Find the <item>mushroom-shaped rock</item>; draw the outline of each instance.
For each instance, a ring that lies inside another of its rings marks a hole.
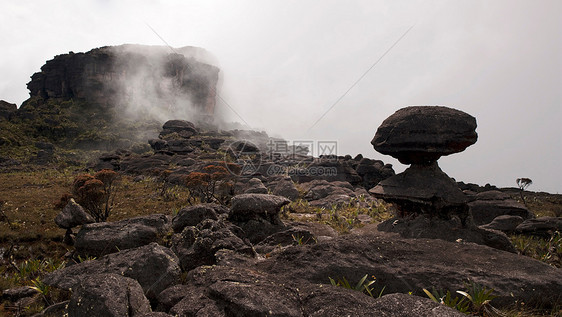
[[[60,227],[64,229],[70,229],[77,226],[96,222],[82,207],[71,198],[67,204],[60,213],[56,216],[54,220],[56,224]]]
[[[422,164],[436,160],[440,157],[462,151],[477,141],[476,125],[476,119],[465,112],[442,106],[411,106],[399,110],[385,120],[377,130],[371,143],[378,152],[396,157],[402,164]]]

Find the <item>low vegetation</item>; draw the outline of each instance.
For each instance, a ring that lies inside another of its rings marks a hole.
[[[26,285],[39,291],[38,299],[27,307],[16,307],[6,306],[8,302],[0,304],[0,315],[30,315],[52,302],[69,296],[49,288],[40,281],[45,273],[66,265],[64,255],[71,249],[61,242],[65,231],[56,226],[53,219],[60,210],[54,207],[65,196],[81,197],[81,189],[88,181],[97,180],[104,184],[94,188],[101,193],[97,206],[98,221],[115,221],[138,216],[159,213],[174,215],[184,206],[206,200],[228,204],[228,199],[216,195],[220,185],[232,180],[217,177],[212,195],[199,195],[187,186],[173,184],[166,181],[166,175],[142,176],[115,175],[108,171],[95,173],[80,167],[61,167],[57,169],[26,168],[18,171],[0,173],[0,270],[0,290]],[[359,196],[346,203],[323,208],[312,206],[304,199],[298,199],[283,208],[283,217],[290,220],[322,222],[329,225],[342,234],[367,223],[381,221],[391,218],[394,214],[393,206],[379,201],[370,201],[367,197]],[[512,241],[520,253],[561,268],[562,248],[562,235],[557,232],[549,238],[542,238],[519,235],[511,235]],[[557,215],[562,204],[555,198],[540,193],[524,192],[529,208],[538,215]],[[360,290],[374,297],[381,296],[384,286],[374,288],[374,279],[366,276],[357,283],[350,283],[345,277],[330,279],[330,284]],[[430,292],[438,300],[459,307],[470,304],[469,312],[475,313],[473,303],[464,293]],[[529,308],[516,307],[511,311],[503,311],[504,316],[535,316],[539,313]],[[295,245],[303,244],[302,237],[294,236]],[[222,171],[209,169],[208,175],[218,174]],[[479,298],[468,290],[464,291],[474,299]]]

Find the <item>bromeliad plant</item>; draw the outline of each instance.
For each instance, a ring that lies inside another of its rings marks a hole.
[[[340,278],[336,281],[330,277],[329,278],[331,285],[336,286],[342,287],[362,292],[372,297],[375,297],[374,288],[370,286],[376,282],[376,277],[372,276],[373,280],[367,280],[369,274],[365,274],[357,283],[355,286],[352,286],[348,280],[344,277]],[[386,287],[383,287],[376,297],[377,298],[381,297]]]
[[[454,298],[450,291],[445,292],[441,290],[434,290],[431,292],[426,289],[423,290],[429,298],[438,303],[440,303],[464,313],[471,313],[481,315],[485,313],[488,316],[502,316],[502,313],[492,306],[490,303],[492,299],[497,298],[493,294],[494,290],[469,280],[468,282],[464,283],[465,287],[463,291],[458,290],[455,292],[463,296],[461,297],[455,296]]]

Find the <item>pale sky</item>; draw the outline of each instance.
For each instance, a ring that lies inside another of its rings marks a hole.
[[[406,166],[373,150],[370,141],[381,122],[398,109],[410,105],[445,105],[465,111],[477,118],[479,139],[477,143],[461,153],[442,158],[439,162],[443,170],[456,179],[483,185],[516,186],[515,178],[528,177],[534,181],[529,190],[562,193],[561,144],[562,36],[562,1],[471,0],[467,1],[302,1],[101,1],[0,1],[1,41],[0,64],[0,99],[19,104],[29,97],[26,85],[31,75],[56,54],[87,51],[96,47],[128,43],[154,45],[164,45],[146,24],[148,24],[173,47],[192,46],[203,47],[214,55],[220,63],[223,84],[220,94],[250,126],[290,140],[337,141],[339,155],[360,153],[393,164],[398,172]],[[309,128],[412,26],[414,27],[380,61],[313,129]],[[242,121],[220,102],[221,112],[234,121]]]

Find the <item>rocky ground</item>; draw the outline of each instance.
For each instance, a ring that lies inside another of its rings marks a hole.
[[[560,196],[525,192],[527,204],[551,217],[538,217],[517,200],[519,192],[461,184],[476,228],[468,230],[447,220],[422,216],[400,218],[400,211],[366,192],[377,183],[394,175],[391,165],[359,156],[313,158],[299,155],[267,155],[267,135],[253,132],[253,142],[242,142],[250,132],[206,130],[184,121],[170,121],[164,125],[159,138],[149,141],[153,151],[141,154],[120,150],[100,155],[89,165],[93,170],[112,169],[122,174],[122,186],[133,187],[150,182],[152,194],[157,195],[162,209],[135,217],[116,208],[109,222],[92,223],[86,210],[71,201],[58,216],[57,224],[66,230],[53,228],[53,216],[41,220],[52,232],[40,237],[60,246],[68,227],[73,232],[63,240],[74,245],[58,252],[66,254],[65,267],[44,269],[40,278],[27,280],[32,287],[3,289],[3,311],[9,313],[26,312],[25,307],[47,307],[39,315],[86,314],[121,316],[339,316],[354,315],[409,316],[456,316],[462,313],[429,299],[423,290],[450,291],[457,297],[472,284],[493,291],[494,299],[489,303],[469,306],[475,314],[490,315],[498,308],[504,313],[557,315],[562,285],[560,236],[553,233],[560,228]],[[4,236],[3,262],[5,280],[17,273],[23,261],[10,256],[10,245],[23,246],[26,241],[16,241],[17,225],[17,202],[5,197],[3,225],[12,233]],[[215,196],[205,203],[188,190],[186,180],[198,173],[204,173],[209,166],[225,166],[228,174],[219,174]],[[524,251],[511,243],[534,235],[543,241],[559,238],[544,255],[542,262],[523,255]],[[294,171],[312,167],[334,168],[334,175],[311,175]],[[3,176],[8,180],[34,172],[12,172],[6,166]],[[60,184],[70,190],[75,173],[70,173]],[[494,241],[501,240],[497,245],[475,239],[473,231]],[[330,278],[337,285],[349,280],[351,289],[332,285]],[[27,164],[16,164],[21,170],[37,168]],[[242,170],[259,157],[254,169]],[[219,185],[228,181],[230,186],[222,192]],[[49,204],[63,193],[52,193]],[[134,200],[127,210],[143,204]],[[354,290],[353,286],[365,276],[365,281]]]

